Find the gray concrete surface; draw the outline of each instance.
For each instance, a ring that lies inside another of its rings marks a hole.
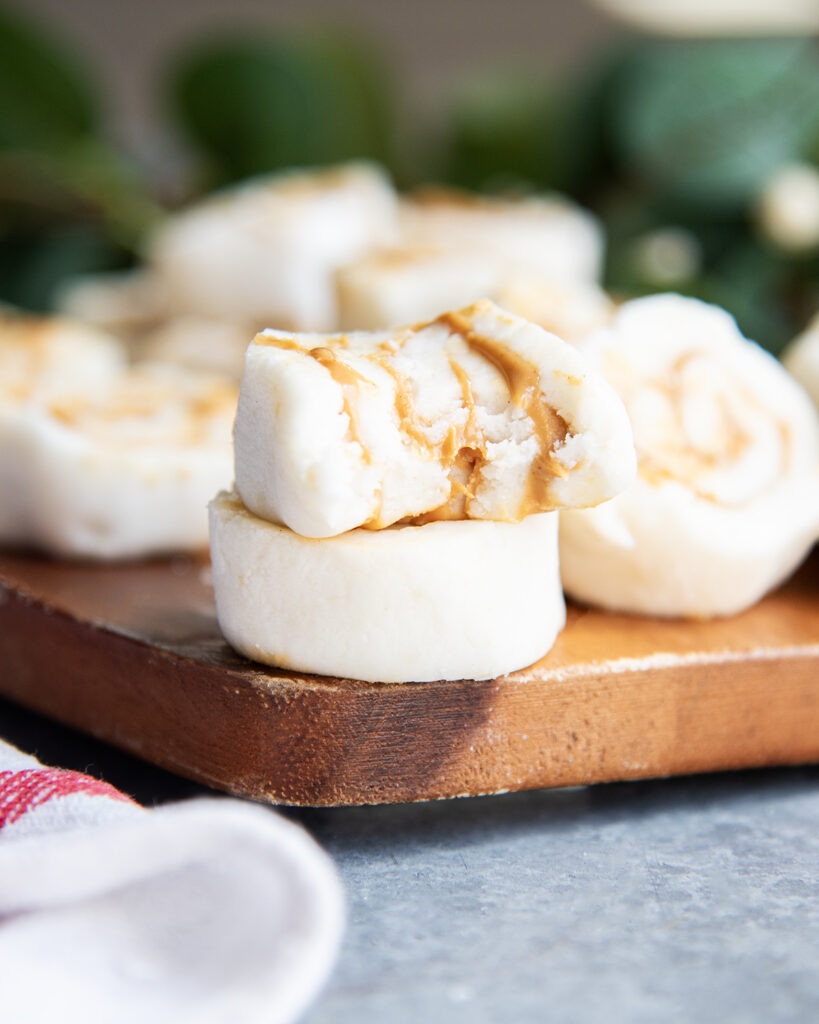
[[[479,1022],[738,1022],[819,1022],[819,768],[753,772],[409,806],[294,813],[337,860],[349,895],[349,927],[340,963],[326,992],[308,1015],[304,1024]]]

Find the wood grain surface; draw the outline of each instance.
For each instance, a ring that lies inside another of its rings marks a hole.
[[[819,559],[815,555],[789,584],[740,617],[706,622],[651,620],[570,607],[568,625],[552,652],[530,668],[493,681],[374,684],[265,669],[231,651],[217,629],[207,562],[184,559],[114,566],[57,563],[27,555],[1,554],[0,559],[0,693],[178,773],[237,794],[275,803],[330,805],[406,801],[819,760]]]

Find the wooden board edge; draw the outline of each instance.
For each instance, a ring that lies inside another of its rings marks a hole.
[[[3,693],[20,703],[186,777],[241,796],[280,804],[323,806],[401,802],[732,769],[819,761],[819,664],[813,651],[785,650],[743,665],[739,673],[732,658],[701,658],[681,663],[621,666],[621,671],[592,670],[555,679],[544,676],[446,684],[297,686],[292,679],[264,676],[265,685],[249,685],[243,674],[201,664],[54,609],[25,594],[6,590],[0,609],[0,659]],[[64,667],[59,681],[48,676],[56,663]],[[185,731],[177,728],[180,721],[194,723]],[[110,702],[112,687],[120,701]]]

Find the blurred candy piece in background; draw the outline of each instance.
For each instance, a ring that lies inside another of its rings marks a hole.
[[[644,29],[670,34],[699,36],[708,34],[737,35],[807,32],[819,29],[819,9],[813,0],[658,0],[593,0],[597,6]]]
[[[783,250],[797,252],[819,248],[819,168],[810,163],[785,164],[767,181],[758,199],[757,213],[760,229],[773,243]]]
[[[804,332],[794,339],[783,353],[783,363],[789,371],[809,393],[815,404],[819,409],[819,314],[808,325]]]

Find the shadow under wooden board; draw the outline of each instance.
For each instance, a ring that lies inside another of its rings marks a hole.
[[[216,621],[207,563],[183,559],[113,566],[58,563],[28,555],[0,554],[0,694],[176,772],[236,794],[278,803],[328,805],[406,801],[819,760],[819,558],[815,555],[791,582],[740,617],[706,622],[650,620],[570,607],[567,627],[548,656],[529,668],[495,680],[396,684],[372,684],[261,668],[234,653],[221,638]]]

